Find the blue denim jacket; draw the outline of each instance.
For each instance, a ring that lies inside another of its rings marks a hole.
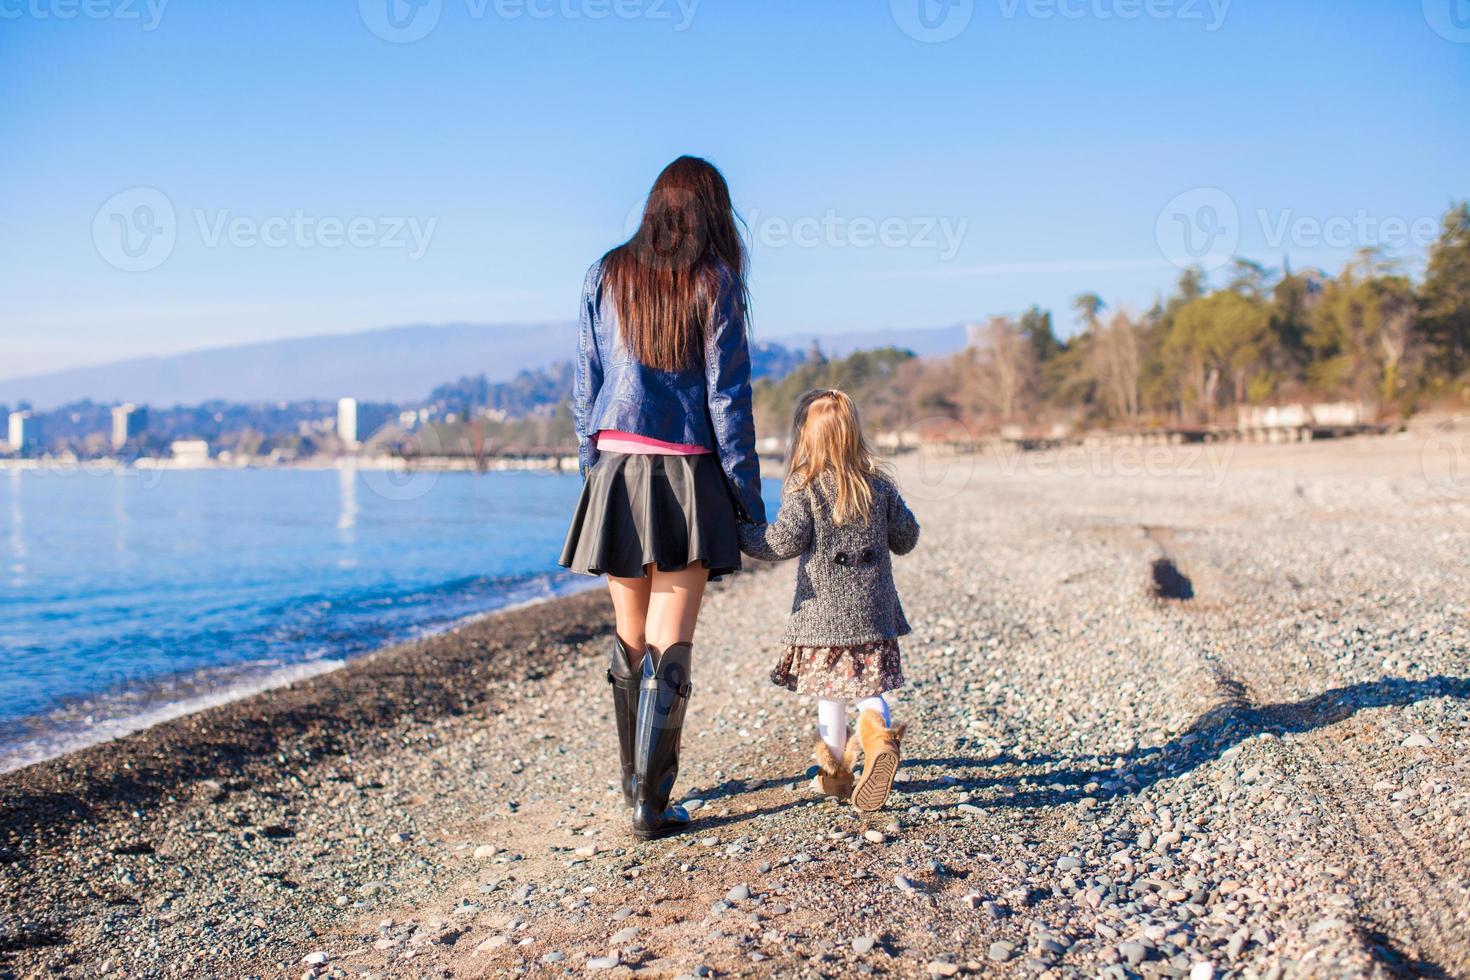
[[[661,371],[644,366],[617,337],[617,313],[610,297],[603,297],[601,261],[588,270],[581,297],[579,337],[572,406],[583,477],[597,459],[593,438],[599,430],[617,430],[675,443],[705,446],[718,455],[741,520],[764,521],[751,401],[749,348],[735,284],[731,278],[718,299],[716,320],[710,326],[703,365],[676,371]]]

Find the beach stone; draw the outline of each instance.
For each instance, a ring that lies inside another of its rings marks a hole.
[[[616,945],[619,945],[631,942],[635,939],[638,933],[638,927],[634,926],[622,929],[610,936],[610,942]]]
[[[492,858],[497,853],[498,849],[495,845],[485,844],[475,848],[472,856],[476,859],[485,859]]]
[[[484,953],[497,949],[506,945],[510,942],[510,937],[503,935],[495,935],[487,938],[477,945],[475,949],[475,953]]]
[[[896,874],[893,879],[894,886],[907,893],[913,893],[920,890],[920,885],[903,874]]]
[[[887,838],[883,832],[875,829],[870,829],[864,832],[864,839],[871,843],[878,844],[886,843]]]
[[[623,906],[616,910],[611,917],[614,922],[621,921],[636,914],[636,910],[631,907]]]
[[[317,951],[308,954],[302,958],[301,963],[310,966],[322,966],[327,964],[330,959],[329,953],[324,951]]]
[[[1194,962],[1189,973],[1189,980],[1213,980],[1215,972],[1213,964],[1207,961]]]
[[[1434,741],[1429,735],[1419,732],[1410,734],[1400,743],[1404,747],[1413,748],[1428,747],[1433,745]]]
[[[751,896],[751,892],[748,885],[743,883],[730,888],[725,895],[725,901],[733,903],[748,900]]]
[[[540,957],[540,962],[549,964],[561,962],[565,959],[565,954],[560,951],[551,951]]]
[[[926,966],[926,970],[930,976],[945,977],[949,977],[956,976],[959,972],[959,966],[955,963],[939,960],[929,962]]]
[[[1130,966],[1139,966],[1147,957],[1148,950],[1143,944],[1135,942],[1124,942],[1117,947],[1120,955]]]
[[[870,952],[876,944],[876,937],[868,936],[861,936],[851,940],[851,946],[854,952],[860,955],[865,955]]]
[[[988,957],[991,961],[998,962],[1005,962],[1010,960],[1014,954],[1014,945],[1007,941],[1001,940],[993,942],[989,947],[988,952]]]
[[[619,965],[620,961],[619,957],[614,955],[590,958],[586,962],[585,966],[588,971],[599,971],[613,969]]]
[[[1064,856],[1057,861],[1057,869],[1063,871],[1070,871],[1079,869],[1081,866],[1081,861],[1075,857],[1071,856]]]

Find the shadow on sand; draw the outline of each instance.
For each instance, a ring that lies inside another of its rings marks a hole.
[[[934,767],[952,772],[951,778],[910,779],[895,787],[906,795],[942,788],[980,789],[995,786],[1015,788],[1015,792],[986,804],[1014,808],[1058,805],[1091,796],[1101,801],[1138,792],[1164,779],[1177,776],[1220,758],[1228,749],[1260,733],[1284,734],[1306,732],[1338,722],[1365,708],[1400,707],[1437,696],[1470,700],[1470,679],[1440,675],[1421,680],[1387,678],[1335,688],[1303,700],[1258,706],[1249,703],[1239,685],[1224,684],[1228,699],[1201,715],[1188,729],[1161,746],[1137,749],[1115,756],[1122,764],[1109,766],[1094,762],[1042,775],[1047,787],[1018,786],[1023,776],[991,777],[972,774],[973,770],[1009,764],[1043,765],[1056,761],[1053,757],[1002,757],[986,760],[959,757],[905,759],[905,767]],[[1082,787],[1091,782],[1100,784],[1094,792],[1084,792]]]

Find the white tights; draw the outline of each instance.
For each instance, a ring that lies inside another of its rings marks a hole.
[[[818,727],[820,736],[830,749],[835,757],[840,760],[843,756],[848,736],[847,715],[847,702],[842,700],[818,699]],[[856,706],[859,716],[863,710],[874,710],[882,716],[885,727],[891,727],[891,718],[889,708],[883,697],[879,695],[857,702]]]

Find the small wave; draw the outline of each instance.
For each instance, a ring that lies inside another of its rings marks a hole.
[[[108,690],[61,702],[54,710],[14,720],[0,720],[0,772],[6,772],[140,731],[153,725],[341,668],[355,658],[393,644],[451,631],[487,614],[521,608],[598,586],[598,579],[539,573],[531,576],[473,577],[397,595],[397,608],[412,607],[408,615],[395,615],[388,623],[375,619],[370,609],[384,610],[383,594],[365,603],[360,596],[338,621],[277,627],[276,644],[289,634],[297,649],[291,658],[273,657],[202,667],[188,672],[119,683]]]

